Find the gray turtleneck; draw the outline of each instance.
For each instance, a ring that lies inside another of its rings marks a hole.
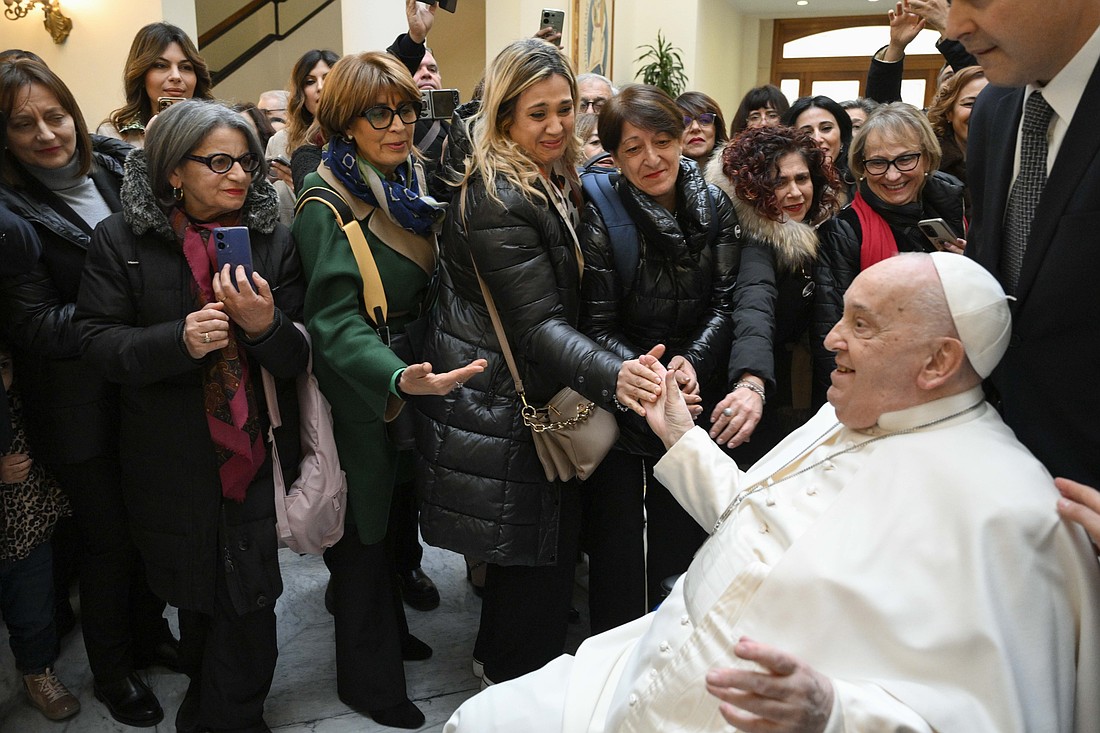
[[[65,202],[92,228],[112,213],[107,203],[96,187],[89,175],[79,176],[79,157],[75,155],[69,163],[59,168],[50,169],[29,165],[24,165],[28,172]]]

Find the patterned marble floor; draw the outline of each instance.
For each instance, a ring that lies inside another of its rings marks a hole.
[[[280,654],[272,689],[266,704],[265,717],[272,729],[281,733],[378,733],[395,731],[349,709],[336,696],[334,661],[333,624],[323,605],[323,590],[329,574],[319,556],[298,556],[284,549],[281,558],[285,590],[277,608]],[[427,613],[407,609],[410,631],[433,647],[433,657],[426,661],[405,663],[409,694],[427,717],[422,731],[439,731],[455,708],[479,689],[479,681],[471,675],[470,660],[481,604],[465,580],[465,566],[459,555],[426,546],[423,568],[441,590],[441,607]],[[48,721],[26,702],[8,648],[6,629],[0,626],[0,733],[105,733],[138,731],[114,721],[92,694],[92,679],[78,628],[64,639],[57,667],[60,678],[81,701],[82,711],[73,718],[59,723]],[[149,731],[173,733],[175,712],[186,689],[186,678],[154,667],[145,677],[165,708],[165,721]],[[575,649],[588,631],[585,618],[570,630],[570,649]],[[577,608],[586,616],[584,588],[577,586]]]

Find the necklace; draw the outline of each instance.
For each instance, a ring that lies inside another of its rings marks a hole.
[[[714,525],[712,536],[717,533],[722,524],[736,511],[746,499],[764,489],[769,488],[789,479],[807,472],[840,456],[857,451],[870,444],[896,436],[914,433],[945,422],[973,411],[984,404],[983,400],[957,412],[910,428],[882,434],[837,451],[809,465],[799,468],[798,466],[814,448],[818,447],[826,437],[841,426],[840,422],[835,423],[820,436],[810,443],[810,447],[792,458],[765,480],[755,483],[738,493],[722,513]],[[832,439],[839,437],[839,431]]]

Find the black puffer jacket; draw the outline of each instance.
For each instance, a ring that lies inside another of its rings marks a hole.
[[[819,231],[821,246],[815,277],[816,286],[811,341],[814,350],[814,405],[823,404],[834,365],[833,354],[823,347],[825,337],[842,315],[844,294],[860,271],[862,231],[855,209],[848,205],[833,219],[822,225]],[[932,252],[934,248],[916,225],[921,219],[941,218],[957,233],[964,233],[964,216],[963,183],[956,178],[940,170],[929,176],[917,204],[900,207],[885,205],[868,191],[865,182],[861,184],[861,192],[873,210],[885,219],[893,234],[899,252]]]
[[[191,271],[166,217],[150,191],[143,150],[130,156],[122,194],[124,209],[98,225],[90,247],[75,316],[90,364],[121,386],[121,450],[124,495],[136,543],[144,558],[150,589],[174,607],[213,613],[217,564],[222,562],[235,611],[241,614],[273,604],[283,589],[278,564],[270,454],[248,488],[243,504],[223,499],[204,405],[202,370],[211,356],[192,360],[181,340],[184,318],[196,308]],[[253,343],[236,331],[248,363],[265,435],[267,418],[259,367],[265,367],[280,383],[280,392],[293,389],[293,378],[305,368],[309,345],[291,321],[302,319],[304,287],[298,255],[289,231],[277,222],[277,195],[266,179],[252,183],[240,222],[250,230],[254,269],[268,280],[275,300],[276,328]],[[279,443],[284,467],[295,467],[297,440]],[[285,421],[287,401],[280,401]]]
[[[541,200],[531,200],[502,178],[497,180],[498,203],[489,197],[480,176],[468,184],[464,217],[456,204],[449,209],[442,238],[440,291],[423,354],[439,373],[484,357],[489,368],[446,396],[417,399],[414,403],[422,415],[417,436],[422,459],[418,466],[418,482],[423,502],[419,521],[427,543],[501,565],[543,565],[556,563],[560,484],[548,482],[520,414],[521,405],[487,311],[472,264],[472,256],[493,297],[531,404],[542,405],[567,384],[601,405],[610,405],[622,360],[576,330],[580,308],[580,275],[572,236],[554,208]],[[457,114],[451,128],[446,163],[453,171],[462,168],[469,145],[465,122]]]
[[[724,381],[731,338],[731,300],[740,251],[740,228],[730,198],[716,186],[708,186],[695,164],[682,157],[676,185],[677,207],[673,215],[621,176],[615,185],[621,202],[637,228],[640,258],[630,283],[620,281],[608,231],[600,211],[592,202],[586,206],[580,235],[585,257],[581,329],[624,360],[633,359],[661,342],[667,347],[662,362],[682,354],[693,366],[702,385],[718,373]],[[617,448],[634,454],[660,456],[665,449],[640,416],[632,413],[618,413],[621,435]],[[707,244],[710,229],[718,231],[713,247]]]
[[[19,187],[0,186],[0,202],[32,225],[42,245],[41,255],[32,270],[0,283],[0,321],[14,348],[17,371],[24,400],[29,442],[40,458],[48,463],[75,463],[117,452],[117,388],[89,367],[80,356],[81,341],[72,319],[92,230],[61,198],[26,173]],[[131,147],[121,141],[93,135],[93,166],[89,175],[111,211],[118,212],[122,206],[119,193],[123,177],[123,164]]]

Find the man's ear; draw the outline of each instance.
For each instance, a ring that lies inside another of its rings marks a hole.
[[[934,342],[934,349],[929,355],[918,376],[918,386],[925,390],[934,390],[944,385],[960,372],[966,362],[965,351],[962,343],[959,339],[951,337],[943,337]]]

